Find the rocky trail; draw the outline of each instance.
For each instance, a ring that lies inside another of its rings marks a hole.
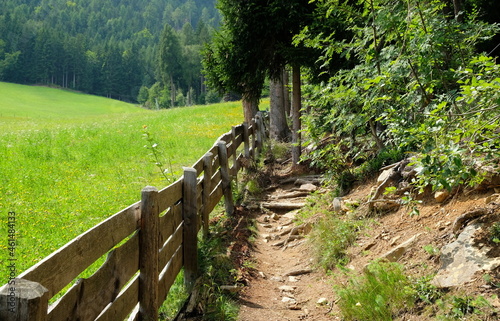
[[[244,288],[240,294],[240,309],[239,320],[243,321],[306,320],[333,320],[328,314],[331,310],[332,294],[332,287],[322,271],[316,271],[309,246],[304,237],[310,229],[310,225],[295,225],[294,220],[298,209],[304,206],[305,197],[319,188],[312,183],[318,182],[309,176],[304,178],[283,180],[278,186],[273,187],[262,202],[259,210],[253,211],[258,231],[249,262],[254,270],[253,276],[248,286]]]

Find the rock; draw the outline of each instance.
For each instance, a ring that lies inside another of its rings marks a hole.
[[[284,279],[280,276],[274,276],[269,280],[279,282],[284,282]]]
[[[390,262],[395,262],[399,260],[416,241],[421,234],[422,233],[419,233],[393,249],[381,256],[381,259],[385,259],[389,261]]]
[[[297,301],[293,298],[287,297],[283,297],[281,301],[284,303],[291,304],[295,304],[296,302]]]
[[[260,271],[258,272],[259,276],[260,276],[264,279],[266,279],[267,278],[264,272]]]
[[[288,292],[293,293],[297,287],[298,286],[290,286],[284,285],[279,287],[279,290],[283,292]]]
[[[393,168],[391,168],[386,170],[385,170],[381,173],[377,179],[377,186],[378,186],[385,182],[393,173]]]
[[[299,280],[300,279],[294,276],[289,276],[288,279],[289,282],[298,282]]]
[[[324,298],[320,298],[317,302],[318,305],[327,305],[329,303],[328,299]]]
[[[339,213],[342,209],[342,197],[335,197],[332,204],[333,204],[333,210],[335,213]]]
[[[440,203],[444,202],[450,195],[450,193],[448,191],[444,190],[443,191],[439,191],[435,193],[434,197],[437,202]]]
[[[272,240],[273,238],[273,236],[268,234],[261,234],[261,237],[265,240]]]
[[[274,213],[273,213],[270,218],[273,220],[278,221],[280,217],[279,216],[278,214]]]
[[[445,288],[462,285],[473,280],[474,274],[479,271],[490,271],[495,269],[500,266],[500,258],[488,258],[487,253],[492,249],[486,245],[479,249],[473,246],[474,242],[474,234],[484,225],[479,223],[469,225],[460,233],[455,241],[445,246],[441,250],[440,262],[443,264],[437,274],[430,283],[441,288]]]
[[[299,190],[303,191],[312,192],[316,191],[318,188],[314,184],[310,183],[308,183],[301,185],[299,188]]]

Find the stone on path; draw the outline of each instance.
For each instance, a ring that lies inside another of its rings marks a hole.
[[[422,233],[419,233],[393,249],[381,256],[382,259],[386,259],[390,262],[395,262],[399,260],[408,250],[416,241],[421,234]]]

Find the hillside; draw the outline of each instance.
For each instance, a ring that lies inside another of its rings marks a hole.
[[[240,310],[238,320],[381,320],[497,320],[500,309],[499,293],[500,283],[500,257],[497,244],[491,240],[491,234],[500,217],[497,189],[486,183],[473,189],[458,190],[444,198],[438,198],[428,190],[419,196],[416,208],[419,214],[411,214],[413,207],[395,202],[399,197],[387,196],[371,213],[368,208],[376,188],[383,183],[386,173],[378,180],[372,179],[357,183],[350,193],[341,198],[334,198],[331,188],[322,184],[317,175],[307,175],[306,167],[294,174],[282,159],[267,162],[259,181],[266,187],[261,194],[248,196],[240,214],[255,219],[258,231],[250,245],[241,246],[245,251],[240,254],[246,261],[241,268],[241,283],[247,285],[240,290]],[[390,185],[396,186],[403,181],[392,181]]]
[[[134,105],[116,100],[71,91],[39,86],[31,86],[0,82],[0,122],[27,120],[78,118],[83,117],[113,114],[132,113],[143,111],[144,110]]]

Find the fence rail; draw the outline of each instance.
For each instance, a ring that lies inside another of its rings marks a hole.
[[[200,230],[207,236],[209,215],[224,195],[226,213],[232,214],[234,208],[231,189],[231,179],[237,175],[241,158],[256,158],[261,152],[264,135],[263,117],[259,112],[250,125],[243,123],[220,137],[211,149],[190,168],[185,168],[183,177],[161,190],[146,186],[141,193],[141,200],[120,211],[77,237],[0,288],[0,320],[33,321],[86,320],[158,320],[158,308],[165,300],[171,287],[180,271],[184,266],[184,282],[190,290],[198,276],[197,237]],[[69,285],[84,271],[101,257],[107,254],[106,260],[94,274],[75,283],[54,303],[49,305],[49,300]]]

